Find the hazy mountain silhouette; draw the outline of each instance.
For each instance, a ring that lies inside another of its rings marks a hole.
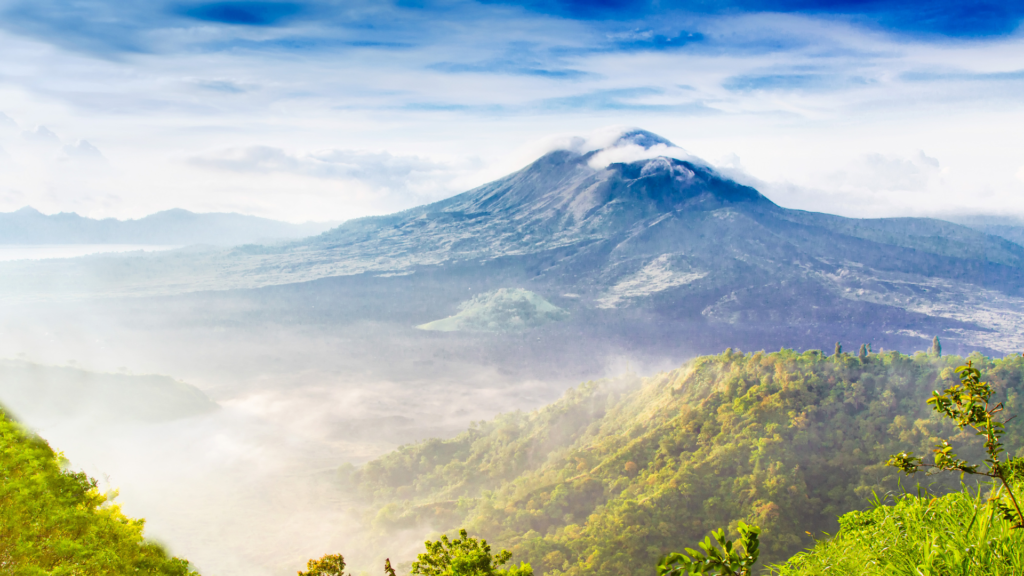
[[[1002,237],[1020,245],[1024,245],[1024,218],[1010,216],[988,215],[953,215],[943,218],[949,221],[964,225],[984,233]]]
[[[0,244],[80,244],[231,245],[299,238],[318,234],[333,225],[329,223],[293,224],[256,217],[230,213],[213,213],[199,214],[180,209],[167,210],[134,220],[103,219],[99,220],[83,217],[73,213],[46,215],[29,206],[10,213],[0,213]]]

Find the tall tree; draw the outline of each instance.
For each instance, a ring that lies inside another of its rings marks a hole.
[[[931,352],[933,356],[937,357],[941,357],[941,345],[939,337],[937,336],[933,337]]]
[[[836,341],[835,346],[834,355],[838,358],[842,353],[842,346],[841,342]]]
[[[345,576],[344,571],[346,564],[342,554],[328,554],[317,560],[311,558],[307,563],[307,571],[298,571],[298,576]]]
[[[868,353],[868,345],[864,344],[862,344],[860,348],[858,356],[860,360],[864,361],[867,357]]]
[[[490,547],[485,540],[468,537],[466,530],[462,529],[459,533],[460,537],[451,541],[446,535],[442,535],[440,540],[435,542],[429,541],[425,542],[427,553],[419,554],[417,561],[413,562],[411,574],[419,576],[533,576],[533,571],[529,564],[522,563],[518,566],[511,566],[505,569],[498,568],[510,561],[511,553],[506,550],[492,556]]]

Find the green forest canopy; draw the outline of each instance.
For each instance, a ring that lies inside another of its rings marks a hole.
[[[553,404],[531,413],[511,413],[477,425],[452,440],[431,440],[404,447],[363,467],[349,477],[372,504],[368,517],[382,546],[394,531],[414,525],[442,532],[464,527],[531,564],[539,575],[647,575],[663,554],[691,545],[716,528],[745,521],[762,526],[762,562],[775,563],[814,543],[813,536],[837,531],[840,514],[865,507],[872,492],[883,494],[898,487],[899,472],[882,464],[894,452],[910,449],[927,454],[936,436],[955,437],[962,455],[974,458],[980,448],[972,435],[959,435],[924,403],[933,389],[953,383],[962,358],[890,352],[859,357],[846,354],[826,356],[819,351],[744,354],[730,350],[718,356],[701,357],[674,371],[644,380],[633,378],[584,383]],[[1019,412],[1024,362],[1019,355],[996,361],[976,354],[971,357],[1012,415]],[[1024,418],[1009,423],[1006,443],[1018,456],[1024,443]],[[938,494],[960,487],[958,477],[915,477]]]

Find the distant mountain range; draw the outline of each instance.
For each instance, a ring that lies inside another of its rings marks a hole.
[[[46,366],[22,361],[0,360],[0,395],[4,408],[35,423],[82,418],[108,423],[127,421],[158,422],[193,416],[216,410],[220,407],[194,386],[164,376],[150,375],[106,374],[91,372],[72,367]]]
[[[942,218],[992,235],[999,236],[1024,246],[1024,219],[1018,217],[987,215],[970,215],[968,216],[950,216]]]
[[[316,235],[338,224],[335,222],[294,224],[233,213],[208,213],[200,214],[181,209],[162,211],[136,220],[92,219],[69,213],[45,215],[29,206],[10,213],[0,213],[0,244],[34,245],[39,244],[140,244],[163,245],[236,245],[294,239]]]
[[[267,292],[232,292],[234,301],[251,299],[258,308],[270,297],[291,323],[315,311],[315,321],[342,325],[356,317],[410,328],[450,317],[475,306],[473,297],[499,289],[523,289],[537,296],[516,302],[545,302],[565,312],[564,318],[532,328],[536,334],[563,334],[557,347],[575,346],[592,354],[597,342],[678,357],[682,352],[713,352],[726,347],[830,346],[836,340],[909,350],[925,348],[936,334],[953,350],[1001,353],[1024,349],[1024,247],[1005,238],[946,221],[923,218],[853,219],[780,207],[751,187],[738,184],[654,134],[634,129],[601,150],[567,149],[552,151],[516,173],[443,201],[391,215],[352,220],[320,235],[286,244],[189,253],[94,257],[58,263],[11,263],[0,266],[0,298],[79,298],[92,294],[136,296],[279,286]],[[503,326],[529,326],[511,317]],[[448,323],[469,328],[489,322]]]

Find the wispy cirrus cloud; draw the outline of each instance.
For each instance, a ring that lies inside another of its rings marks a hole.
[[[248,146],[250,147],[226,149],[192,157],[188,160],[191,165],[204,168],[245,173],[289,173],[318,178],[337,179],[356,179],[384,186],[395,186],[406,182],[413,177],[424,178],[448,174],[454,169],[451,165],[416,156],[396,156],[386,152],[373,152],[335,149],[310,152],[291,152],[271,146]]]
[[[456,191],[455,182],[467,173],[479,168],[479,160],[469,159],[453,162],[444,162],[417,156],[355,150],[331,149],[313,151],[287,150],[270,146],[257,145],[211,151],[188,158],[188,164],[199,169],[247,175],[263,174],[356,183],[370,195],[387,198],[394,202],[400,202],[403,207],[439,199]]]

